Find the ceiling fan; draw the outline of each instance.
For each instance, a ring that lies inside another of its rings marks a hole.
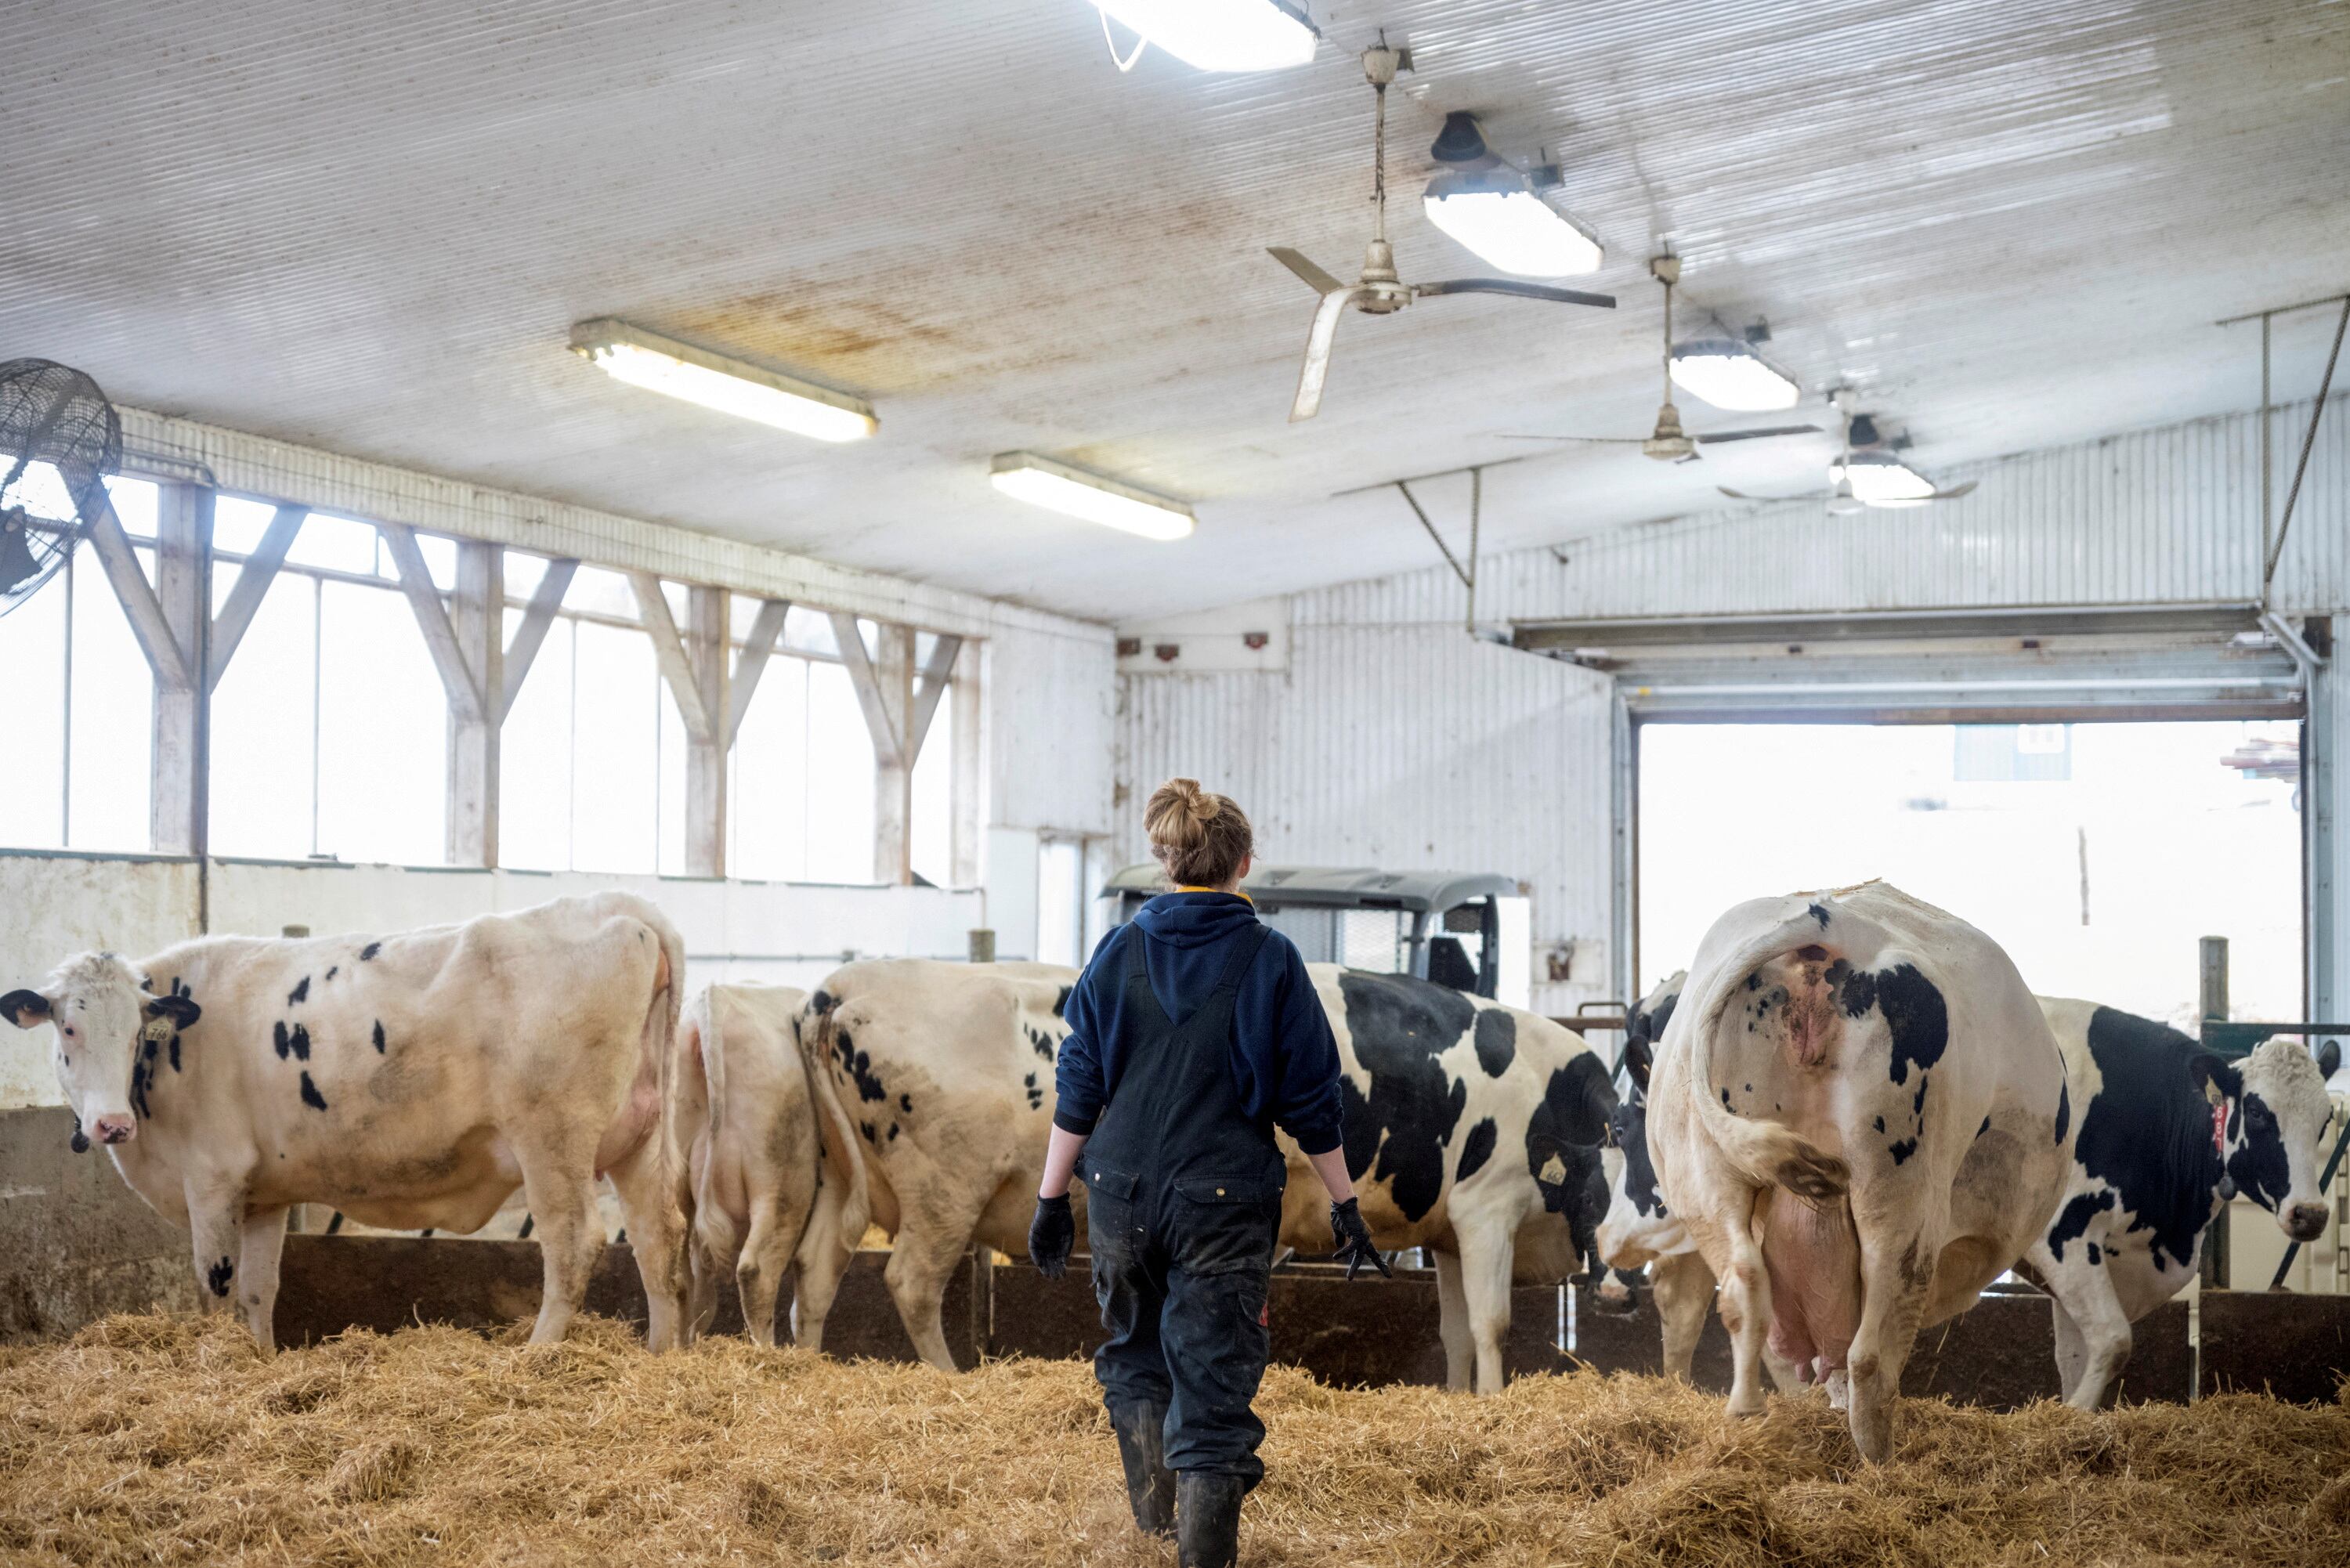
[[[1375,130],[1374,234],[1367,245],[1358,280],[1344,284],[1292,247],[1271,247],[1268,253],[1322,296],[1314,318],[1299,384],[1289,418],[1293,422],[1315,417],[1321,403],[1339,317],[1349,306],[1371,316],[1391,315],[1419,297],[1464,294],[1488,294],[1608,308],[1616,306],[1613,296],[1521,281],[1489,278],[1468,278],[1412,285],[1400,280],[1386,234],[1385,95],[1399,68],[1409,68],[1409,51],[1387,47],[1384,43],[1362,54],[1365,74],[1376,95]]]
[[[1831,467],[1832,488],[1827,492],[1789,496],[1761,496],[1718,485],[1719,492],[1735,500],[1772,504],[1821,499],[1831,515],[1851,515],[1870,508],[1916,507],[1967,495],[1978,487],[1971,480],[1943,490],[1902,461],[1898,453],[1909,444],[1907,435],[1888,438],[1879,429],[1873,415],[1852,412],[1849,389],[1836,391],[1834,399],[1844,426],[1843,454]]]
[[[1818,426],[1810,424],[1766,427],[1690,434],[1684,431],[1672,395],[1671,371],[1673,339],[1671,322],[1673,290],[1680,276],[1680,259],[1669,254],[1651,259],[1650,269],[1664,288],[1664,396],[1654,430],[1647,437],[1506,434],[1502,439],[1639,446],[1647,457],[1663,462],[1684,462],[1698,460],[1697,446],[1819,432]]]

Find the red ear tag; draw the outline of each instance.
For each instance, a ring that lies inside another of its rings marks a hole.
[[[2227,1112],[2227,1103],[2223,1100],[2212,1106],[2212,1138],[2216,1153],[2224,1160],[2225,1157],[2225,1127]]]
[[[1260,1326],[1269,1326],[1269,1297],[1265,1303],[1261,1305],[1258,1322]]]

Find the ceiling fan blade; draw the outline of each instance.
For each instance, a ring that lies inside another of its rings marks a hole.
[[[1496,434],[1495,439],[1604,444],[1617,444],[1644,445],[1647,437],[1603,437],[1582,435],[1563,435],[1502,432]]]
[[[1370,292],[1365,285],[1341,286],[1325,294],[1315,311],[1299,382],[1289,417],[1291,423],[1315,417],[1322,399],[1338,322],[1343,314],[1359,297]]]
[[[1819,426],[1807,425],[1761,428],[1697,434],[1693,439],[1703,445],[1755,439],[1765,439],[1808,433],[1821,433]]]
[[[1978,486],[1979,482],[1968,481],[1957,485],[1935,492],[1929,499],[1938,501],[1960,498],[1972,493]]]
[[[1423,296],[1464,294],[1492,294],[1614,309],[1617,302],[1614,296],[1517,281],[1488,278],[1468,278],[1411,286],[1413,294]]]
[[[1336,279],[1292,247],[1271,247],[1267,253],[1318,293],[1326,296],[1345,286]]]
[[[1748,493],[1724,486],[1716,486],[1720,493],[1732,499],[1747,502],[1773,504],[1795,502],[1827,500],[1834,498],[1833,493],[1814,493],[1786,496],[1769,496]]]

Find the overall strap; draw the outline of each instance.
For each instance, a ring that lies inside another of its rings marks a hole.
[[[1234,950],[1221,977],[1217,988],[1219,992],[1235,991],[1272,934],[1272,928],[1259,919],[1253,928],[1235,942]]]

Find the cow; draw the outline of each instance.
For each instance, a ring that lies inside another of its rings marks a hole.
[[[1435,1255],[1449,1387],[1492,1394],[1503,1386],[1502,1346],[1510,1323],[1513,1282],[1555,1282],[1577,1271],[1592,1251],[1607,1195],[1601,1156],[1616,1099],[1606,1062],[1576,1033],[1545,1018],[1427,981],[1318,963],[1307,966],[1340,1048],[1345,1155],[1366,1222],[1383,1251],[1425,1246]],[[1326,1196],[1294,1142],[1281,1139],[1289,1169],[1280,1239],[1303,1252],[1326,1252],[1331,1245]]]
[[[1624,1064],[1630,1088],[1611,1116],[1612,1140],[1618,1153],[1607,1213],[1596,1236],[1601,1261],[1617,1271],[1646,1268],[1662,1329],[1664,1375],[1687,1382],[1691,1378],[1695,1349],[1716,1291],[1714,1278],[1687,1231],[1658,1193],[1656,1173],[1648,1146],[1647,1099],[1655,1044],[1666,1030],[1687,978],[1685,970],[1669,977],[1637,1004],[1627,1020]]]
[[[2323,1234],[2329,1210],[2319,1179],[2324,1133],[2334,1111],[2324,1084],[2340,1064],[2339,1043],[2327,1040],[2316,1055],[2298,1042],[2271,1039],[2238,1063],[2224,1062],[2188,1036],[2151,1021],[2087,1002],[2043,997],[2040,1003],[2064,1058],[2070,1100],[2081,1117],[2062,1205],[2017,1267],[2054,1297],[2056,1354],[2064,1399],[2083,1410],[2100,1407],[2131,1351],[2131,1324],[2196,1278],[2207,1227],[2233,1190],[2271,1211],[2288,1238],[2306,1244]]]
[[[519,1187],[526,1189],[544,1262],[544,1288],[531,1343],[559,1341],[580,1303],[603,1239],[593,1184],[608,1172],[621,1198],[650,1304],[650,1341],[657,1350],[676,1343],[684,1307],[682,1167],[667,1112],[684,950],[675,928],[647,900],[608,892],[408,933],[289,940],[214,936],[181,943],[136,962],[103,951],[69,957],[37,987],[0,995],[0,1010],[21,1028],[53,1024],[57,1075],[80,1127],[107,1147],[125,1182],[156,1210],[191,1229],[196,1275],[210,1303],[225,1309],[233,1294],[258,1344],[274,1348],[274,1307],[288,1207],[325,1202],[371,1226],[473,1231]]]
[[[969,964],[921,960],[858,961],[831,971],[799,1014],[799,1033],[818,1108],[826,1174],[801,1251],[794,1324],[797,1344],[817,1349],[839,1282],[869,1221],[893,1240],[884,1278],[916,1352],[931,1366],[956,1370],[941,1328],[942,1293],[957,1262],[974,1243],[1024,1256],[1055,1099],[1055,1064],[1068,1030],[1062,1012],[1078,971],[1038,963]],[[1081,1192],[1073,1199],[1082,1245],[1084,1208]]]
[[[1891,1456],[1893,1399],[1918,1328],[1956,1315],[2044,1232],[2065,1188],[2075,1129],[2064,1062],[2037,1003],[2004,951],[1972,926],[1878,881],[1834,892],[1752,900],[1725,912],[1705,936],[1652,1071],[1647,1131],[1660,1192],[1721,1284],[1721,1311],[1735,1348],[1731,1414],[1759,1416],[1765,1403],[1758,1376],[1766,1350],[1799,1376],[1847,1375],[1849,1428],[1860,1454],[1877,1463]]]
[[[798,1016],[808,994],[796,987],[715,983],[700,992],[685,1009],[679,1026],[677,1088],[679,1139],[685,1151],[691,1200],[691,1334],[706,1334],[715,1311],[720,1280],[730,1273],[737,1285],[748,1334],[759,1345],[773,1346],[778,1288],[802,1247],[822,1178],[815,1104],[799,1044]]]

